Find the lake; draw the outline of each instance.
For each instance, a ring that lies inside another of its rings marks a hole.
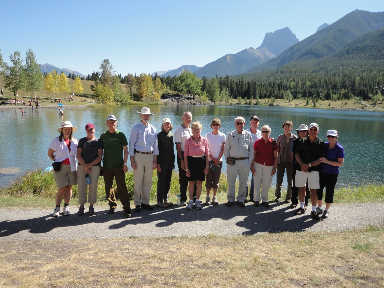
[[[345,162],[338,179],[338,187],[345,187],[372,183],[377,184],[383,184],[384,158],[384,113],[380,113],[365,111],[352,111],[299,108],[289,108],[262,106],[161,106],[150,106],[151,112],[155,114],[150,120],[159,133],[162,119],[166,117],[171,119],[174,129],[181,124],[181,116],[184,111],[192,111],[193,119],[199,121],[203,124],[202,136],[211,131],[210,124],[212,119],[217,117],[221,119],[222,124],[221,131],[226,134],[235,129],[234,120],[235,116],[243,116],[246,120],[246,128],[249,128],[249,120],[251,116],[256,115],[260,118],[259,130],[262,125],[268,124],[272,130],[271,137],[275,138],[284,132],[281,126],[284,121],[289,120],[293,121],[295,130],[301,123],[308,124],[312,122],[318,123],[320,128],[319,137],[326,142],[326,130],[335,129],[339,131],[339,142],[345,149]],[[30,107],[25,107],[26,112],[23,116],[19,109],[0,109],[0,188],[9,185],[12,180],[30,170],[42,169],[51,166],[51,161],[47,155],[49,145],[53,138],[58,136],[56,129],[61,126],[62,120],[68,120],[79,129],[73,135],[78,139],[86,136],[84,126],[90,122],[95,123],[97,138],[103,132],[107,130],[106,119],[109,114],[114,114],[119,121],[117,127],[121,131],[125,133],[128,139],[132,128],[140,120],[139,113],[141,106],[116,107],[103,106],[93,107],[64,107],[65,114],[62,119],[58,114],[58,108],[42,108],[32,111]],[[225,164],[222,170],[226,171]]]

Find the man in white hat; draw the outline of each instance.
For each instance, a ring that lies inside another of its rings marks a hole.
[[[311,217],[316,220],[320,220],[320,216],[316,213],[317,198],[317,189],[320,189],[319,175],[321,160],[319,159],[325,156],[326,148],[324,142],[317,137],[319,130],[319,126],[315,123],[310,123],[308,131],[308,137],[301,139],[298,144],[295,151],[295,157],[298,164],[300,165],[295,177],[295,184],[299,189],[300,208],[296,209],[295,215],[301,215],[305,213],[305,190],[307,180],[311,194],[311,200],[312,206]]]
[[[130,201],[130,196],[129,196],[125,181],[125,174],[128,170],[127,164],[128,156],[128,143],[125,134],[116,129],[117,123],[117,118],[113,115],[109,115],[106,122],[109,129],[100,136],[100,138],[103,143],[104,150],[103,165],[103,172],[106,196],[109,202],[110,209],[109,210],[109,214],[113,214],[117,205],[115,194],[112,188],[114,178],[115,178],[117,187],[117,193],[121,202],[123,205],[126,216],[131,218]]]
[[[157,168],[158,143],[157,138],[156,128],[148,122],[151,115],[153,115],[148,107],[143,107],[139,113],[141,119],[140,123],[136,124],[132,129],[129,142],[129,152],[131,163],[131,167],[133,168],[134,186],[134,197],[135,211],[140,213],[141,209],[154,210],[153,206],[149,204],[149,198],[152,185],[152,171]]]

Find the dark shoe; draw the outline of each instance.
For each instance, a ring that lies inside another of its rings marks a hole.
[[[277,197],[274,201],[276,202],[280,202],[281,198]]]
[[[78,213],[77,211],[77,216],[82,216],[84,213],[84,206],[80,206],[79,209]]]
[[[112,208],[112,207],[108,210],[108,214],[114,214],[115,212],[115,208]]]
[[[242,208],[246,207],[245,206],[245,203],[243,202],[237,202],[237,205]]]
[[[321,219],[325,219],[329,217],[329,211],[328,210],[324,210],[322,215],[321,218]]]
[[[296,209],[294,213],[294,215],[301,215],[305,214],[306,209],[302,209],[301,207],[297,209]]]
[[[94,208],[95,207],[91,206],[90,205],[88,213],[90,216],[94,215]]]
[[[262,202],[262,205],[266,208],[270,207],[269,206],[269,203],[267,202]]]
[[[245,199],[244,202],[244,203],[248,203],[250,200]]]
[[[124,209],[125,215],[127,218],[131,218],[132,217],[132,213],[130,208],[126,209]]]
[[[290,203],[292,201],[290,199],[286,199],[285,198],[284,203]]]
[[[296,208],[297,204],[290,203],[292,204],[288,207],[290,208],[293,209],[291,208]]]
[[[249,202],[255,203],[255,201],[252,197],[251,199],[250,197]]]
[[[141,212],[141,205],[136,205],[135,208],[135,212],[137,213]]]
[[[234,204],[234,202],[232,202],[228,201],[226,204],[227,207],[232,207]]]
[[[318,215],[316,211],[312,211],[310,215],[311,215],[312,219],[317,220],[317,221],[321,219],[320,218],[319,213]]]
[[[259,205],[259,201],[255,201],[253,205],[256,207],[260,206]]]
[[[149,210],[153,210],[154,208],[154,206],[152,206],[149,204],[141,204],[141,208],[144,209]]]

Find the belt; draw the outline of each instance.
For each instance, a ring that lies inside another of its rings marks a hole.
[[[202,156],[190,156],[196,158],[201,158],[206,156],[204,155]]]
[[[248,157],[242,157],[238,158],[233,158],[236,160],[244,160],[250,158]]]
[[[135,150],[134,152],[136,153],[145,154],[153,154],[153,151],[149,152],[143,152]]]

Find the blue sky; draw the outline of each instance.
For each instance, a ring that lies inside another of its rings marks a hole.
[[[275,1],[241,0],[202,1],[198,0],[158,0],[137,1],[126,0],[92,1],[75,0],[56,1],[36,0],[0,0],[0,48],[4,60],[9,63],[9,54],[19,50],[24,59],[28,48],[32,49],[36,56],[38,63],[43,64],[47,63],[63,68],[68,68],[86,74],[98,71],[103,59],[109,59],[117,73],[124,75],[131,73],[150,73],[175,69],[183,65],[203,66],[229,53],[235,53],[250,47],[256,48],[262,44],[265,34],[288,26],[300,41],[316,32],[317,28],[324,23],[331,24],[356,9],[374,12],[384,12],[383,1],[356,0],[279,0]]]

